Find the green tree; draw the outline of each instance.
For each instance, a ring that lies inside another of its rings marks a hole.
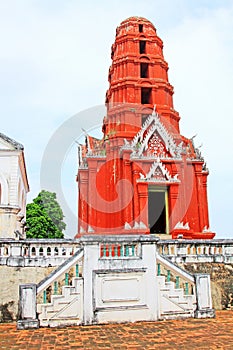
[[[35,199],[34,198],[32,203],[27,204],[26,212],[27,224],[27,230],[26,232],[27,238],[63,238],[64,236],[63,231],[67,225],[63,221],[64,216],[61,208],[59,204],[56,199],[56,194],[48,191],[42,190]]]

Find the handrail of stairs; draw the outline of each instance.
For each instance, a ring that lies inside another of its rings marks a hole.
[[[194,276],[181,268],[172,262],[167,258],[164,257],[159,254],[157,254],[157,263],[163,264],[162,265],[166,268],[171,271],[178,276],[188,281],[189,283],[194,284],[195,282]]]
[[[78,261],[83,257],[83,248],[80,248],[76,253],[63,263],[49,275],[37,284],[37,294],[41,293],[44,290],[50,285],[57,279],[66,272]]]

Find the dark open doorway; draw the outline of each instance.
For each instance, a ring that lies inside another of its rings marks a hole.
[[[164,234],[168,233],[168,229],[167,206],[167,194],[166,190],[155,190],[151,189],[153,190],[149,190],[148,201],[148,221],[150,229],[150,233]]]

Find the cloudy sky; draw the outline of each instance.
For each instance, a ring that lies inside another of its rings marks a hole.
[[[0,0],[0,88],[1,116],[1,132],[24,144],[27,167],[31,191],[28,197],[29,202],[37,195],[42,185],[50,190],[57,190],[52,184],[61,181],[60,201],[65,212],[68,226],[67,237],[72,237],[76,232],[76,211],[77,195],[75,177],[77,171],[75,138],[80,138],[82,124],[89,127],[101,124],[105,92],[108,87],[107,76],[110,63],[110,49],[115,37],[115,29],[125,18],[136,15],[145,17],[152,21],[164,43],[164,54],[169,66],[169,81],[175,87],[174,104],[181,117],[181,131],[187,138],[197,134],[196,145],[204,144],[201,149],[210,170],[208,186],[211,229],[217,233],[217,238],[233,237],[231,221],[233,189],[232,181],[233,165],[233,107],[233,0],[98,0]],[[53,167],[52,156],[60,158],[61,170]],[[92,113],[88,113],[89,121],[85,121],[85,111],[91,108]],[[51,161],[51,169],[45,163],[45,159]],[[45,183],[46,174],[51,183]],[[54,154],[54,144],[58,146]]]

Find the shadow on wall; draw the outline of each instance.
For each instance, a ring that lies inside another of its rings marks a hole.
[[[10,311],[9,308],[13,306],[14,302],[15,301],[10,301],[10,302],[0,305],[0,322],[10,322],[14,321],[13,314],[14,313]]]

